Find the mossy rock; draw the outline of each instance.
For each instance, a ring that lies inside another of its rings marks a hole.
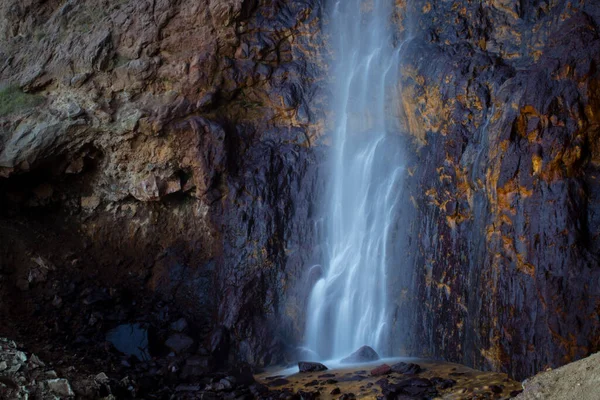
[[[0,116],[5,116],[17,112],[29,109],[37,106],[42,103],[44,99],[43,96],[25,93],[17,86],[10,86],[0,89]]]

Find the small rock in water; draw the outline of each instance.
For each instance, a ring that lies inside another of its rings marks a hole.
[[[386,364],[384,364],[382,365],[377,367],[370,372],[372,376],[380,376],[389,374],[392,370],[390,366]]]
[[[423,371],[422,370],[422,369],[418,364],[399,362],[401,363],[394,364],[391,368],[393,372],[404,374],[411,374],[409,375],[417,374]]]
[[[302,361],[298,363],[299,371],[300,372],[317,372],[327,370],[328,368],[324,365],[320,363],[314,362],[308,362]]]
[[[374,361],[381,359],[375,350],[368,346],[363,346],[349,356],[345,358],[340,361],[342,363],[358,363]]]

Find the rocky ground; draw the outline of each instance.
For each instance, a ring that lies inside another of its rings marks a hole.
[[[312,370],[305,367],[306,371],[289,375],[274,374],[269,372],[258,375],[257,379],[270,388],[276,388],[288,393],[298,393],[304,398],[335,399],[430,399],[507,399],[512,398],[521,392],[521,384],[508,378],[505,374],[480,372],[460,365],[422,360],[412,360],[386,359],[348,366],[340,365],[330,370],[323,366]]]
[[[330,370],[322,364],[307,362],[298,364],[301,372],[290,375],[274,375],[269,372],[254,371],[246,365],[216,373],[203,372],[198,357],[187,359],[182,365],[180,358],[173,352],[165,357],[155,357],[142,361],[132,357],[120,358],[120,367],[112,364],[119,361],[117,354],[107,344],[104,361],[86,365],[82,359],[76,359],[70,348],[65,348],[63,355],[55,354],[43,361],[36,355],[26,351],[13,341],[0,337],[0,398],[13,400],[30,398],[44,400],[67,399],[126,399],[130,398],[157,399],[346,399],[360,398],[373,399],[509,399],[520,392],[520,384],[499,373],[484,373],[454,364],[427,362],[412,363],[396,362],[391,365],[378,361]],[[176,328],[185,328],[184,320],[178,320]],[[89,373],[103,368],[106,372]],[[144,353],[148,349],[139,347]]]
[[[70,378],[67,366],[75,366],[85,377],[104,372],[114,380],[133,379],[137,393],[154,393],[194,379],[226,362],[243,361],[260,366],[290,361],[304,330],[306,297],[317,276],[307,276],[308,266],[320,263],[318,203],[325,185],[319,172],[327,144],[327,38],[322,29],[328,18],[319,0],[214,0],[199,2],[156,0],[0,0],[0,336],[10,337],[55,366],[58,375]],[[600,248],[600,117],[600,8],[595,2],[580,0],[397,1],[393,20],[398,26],[397,39],[412,38],[404,45],[399,85],[389,105],[391,122],[408,140],[407,178],[393,248],[388,284],[394,322],[390,351],[423,354],[507,373],[520,379],[600,350],[598,259]],[[105,343],[108,331],[132,329],[138,341],[147,337],[150,361],[135,362]]]
[[[524,391],[515,399],[522,400],[536,400],[549,399],[572,400],[595,400],[600,398],[600,352],[589,357],[554,370],[549,370],[524,381]]]

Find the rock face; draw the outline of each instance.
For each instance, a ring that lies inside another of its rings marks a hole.
[[[286,341],[302,332],[300,316],[304,305],[296,286],[311,253],[314,224],[313,199],[319,192],[317,166],[321,158],[315,144],[322,131],[324,110],[320,105],[320,5],[315,1],[212,0],[193,4],[180,1],[33,1],[1,0],[0,5],[0,257],[7,284],[0,286],[1,295],[14,299],[13,288],[20,287],[25,295],[35,299],[56,278],[67,275],[101,284],[127,288],[139,296],[154,296],[187,313],[198,340],[220,360],[241,359],[260,365],[283,359]],[[4,309],[15,322],[32,311],[25,300],[23,313]],[[35,259],[46,259],[51,268],[36,264]],[[215,334],[223,339],[212,344]]]
[[[12,330],[22,319],[50,311],[59,315],[52,334],[58,337],[83,316],[73,309],[74,298],[87,310],[99,308],[116,292],[134,310],[135,298],[156,299],[156,320],[170,321],[164,302],[186,314],[200,358],[189,370],[202,369],[209,355],[219,365],[237,359],[260,365],[282,361],[302,336],[308,288],[315,280],[304,275],[319,255],[317,202],[323,189],[319,169],[325,147],[326,104],[320,0],[100,1],[0,0],[0,285],[2,330]],[[600,166],[600,38],[600,8],[591,1],[496,0],[468,1],[396,0],[397,40],[409,39],[403,46],[397,102],[389,101],[389,117],[410,148],[398,231],[390,248],[396,254],[388,275],[388,290],[394,311],[389,353],[425,354],[478,367],[505,371],[518,378],[585,356],[600,348],[599,306],[600,190],[597,177]],[[122,313],[85,315],[89,335],[116,327],[128,318]],[[427,393],[431,386],[415,379],[387,389],[390,393]],[[84,281],[111,289],[78,295]]]
[[[405,44],[399,88],[400,100],[397,114],[401,130],[409,132],[413,157],[408,164],[410,173],[405,208],[412,210],[412,216],[404,216],[404,226],[409,226],[408,238],[398,245],[398,258],[389,283],[396,309],[397,323],[392,348],[402,348],[480,367],[505,371],[518,379],[581,357],[599,349],[600,324],[597,315],[600,299],[598,259],[600,248],[598,230],[600,226],[599,137],[600,76],[597,67],[600,57],[600,7],[595,3],[583,1],[508,1],[446,2],[418,0],[398,3],[398,27],[413,38]],[[411,336],[402,341],[397,339],[410,330]]]

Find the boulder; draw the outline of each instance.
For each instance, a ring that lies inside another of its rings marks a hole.
[[[316,372],[328,370],[328,368],[324,365],[320,363],[314,362],[310,362],[302,361],[298,363],[299,371],[300,372]]]
[[[370,372],[372,376],[380,376],[389,374],[392,370],[390,366],[386,364],[384,364],[377,367]]]
[[[411,363],[407,363],[402,362],[395,364],[391,367],[392,372],[394,372],[402,374],[412,375],[420,373],[422,369],[419,365]]]
[[[349,356],[345,358],[340,361],[342,363],[359,363],[375,361],[381,359],[375,350],[368,346],[363,346]]]
[[[142,361],[149,360],[150,356],[148,348],[148,330],[136,323],[137,324],[126,324],[120,325],[114,329],[110,330],[106,335],[106,340],[112,344],[119,351],[127,355],[134,356]]]
[[[193,339],[186,335],[177,333],[179,334],[174,334],[170,336],[165,343],[165,345],[176,353],[180,354],[184,353],[190,349],[194,343]]]

